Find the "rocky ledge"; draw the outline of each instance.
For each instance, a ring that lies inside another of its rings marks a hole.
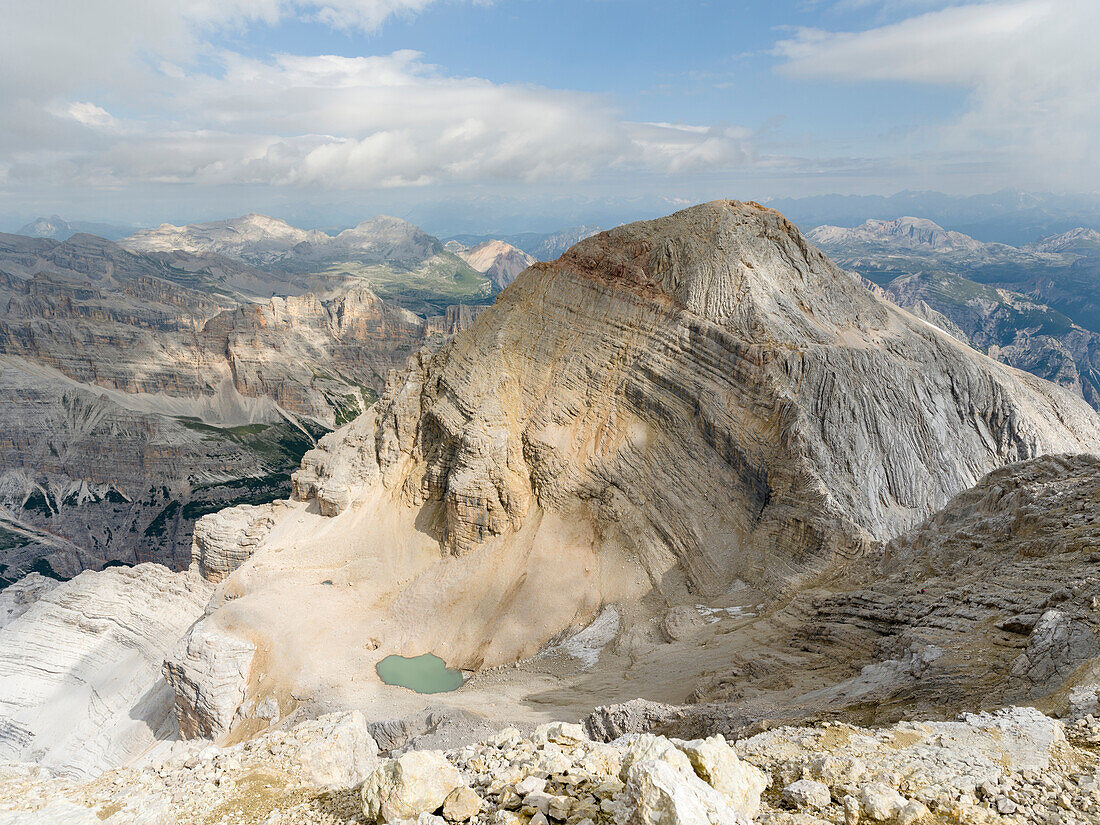
[[[1089,823],[1100,817],[1100,723],[1089,715],[1068,726],[1033,709],[1014,707],[990,713],[966,714],[951,722],[905,722],[872,730],[836,723],[777,728],[734,743],[720,736],[685,741],[642,732],[608,742],[594,741],[580,724],[544,723],[528,735],[510,727],[477,744],[450,751],[411,751],[382,756],[360,712],[333,714],[227,748],[191,744],[163,763],[112,771],[90,782],[53,777],[41,767],[15,763],[0,767],[0,824],[135,825],[150,823],[234,823],[262,825],[380,823],[388,825],[552,825],[793,825],[879,823]]]

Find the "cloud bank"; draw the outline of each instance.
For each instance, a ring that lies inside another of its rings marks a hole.
[[[59,27],[50,22],[51,9],[36,13],[25,3],[0,44],[16,53],[21,77],[6,75],[2,116],[15,127],[0,139],[0,179],[14,185],[69,184],[118,188],[133,183],[270,185],[345,190],[478,182],[576,180],[624,172],[667,174],[747,163],[754,156],[748,129],[631,123],[623,119],[607,99],[595,95],[449,75],[412,50],[365,57],[279,54],[260,59],[212,48],[204,37],[212,30],[275,22],[293,14],[336,27],[372,30],[394,15],[417,13],[434,0],[190,0],[176,5],[108,0],[72,7],[83,18]],[[81,38],[51,40],[59,28],[69,34],[82,29]]]

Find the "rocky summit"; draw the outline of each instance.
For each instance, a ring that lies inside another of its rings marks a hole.
[[[0,594],[0,759],[0,823],[475,823],[479,825],[737,825],[1094,822],[1100,817],[1100,626],[1100,521],[1100,417],[1079,395],[988,357],[832,262],[779,213],[751,202],[717,201],[587,237],[553,262],[528,265],[488,308],[462,306],[435,320],[413,317],[358,281],[324,298],[312,293],[212,307],[188,337],[139,336],[139,320],[117,327],[138,341],[203,353],[205,368],[179,374],[200,385],[226,357],[237,395],[266,399],[289,420],[320,419],[353,368],[384,376],[378,401],[317,441],[293,474],[290,499],[240,504],[201,515],[189,536],[186,572],[152,564],[85,572],[60,585],[33,572]],[[460,688],[426,696],[379,678],[381,660],[430,653],[463,674]],[[11,319],[9,340],[41,340],[53,371],[103,370],[136,383],[156,374],[79,359],[32,324],[29,311]],[[314,241],[252,217],[202,230],[227,245],[235,232],[263,234],[271,254],[303,256]],[[860,230],[920,247],[966,246],[919,223]],[[70,285],[56,316],[72,329],[95,291]],[[28,305],[25,271],[8,288]],[[302,374],[335,363],[328,380]]]

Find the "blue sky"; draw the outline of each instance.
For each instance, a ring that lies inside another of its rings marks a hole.
[[[456,230],[517,229],[612,212],[659,212],[684,203],[722,196],[765,198],[826,193],[883,194],[918,188],[965,194],[1006,188],[1089,192],[1100,189],[1100,167],[1092,154],[1100,132],[1100,61],[1092,41],[1100,26],[1100,4],[1094,0],[778,0],[774,2],[614,0],[184,0],[2,1],[8,22],[0,41],[0,215],[42,214],[143,223],[205,219],[257,209],[315,225],[344,225],[374,211],[427,216]]]

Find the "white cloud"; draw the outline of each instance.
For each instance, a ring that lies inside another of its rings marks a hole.
[[[256,60],[232,53],[220,55],[222,71],[169,78],[157,101],[158,113],[128,120],[90,101],[71,102],[62,108],[64,116],[98,134],[95,142],[78,141],[70,153],[23,151],[9,174],[14,179],[54,179],[101,186],[120,186],[143,181],[209,184],[267,184],[328,189],[368,189],[472,182],[581,180],[610,169],[675,174],[741,166],[751,161],[751,133],[741,128],[627,123],[599,96],[445,75],[414,52],[404,50],[387,56],[359,57],[282,55],[270,60]],[[104,143],[105,133],[114,132],[117,138]]]
[[[1017,184],[1037,186],[1100,187],[1100,165],[1094,153],[1095,136],[1100,133],[1100,51],[1095,48],[1096,33],[1100,31],[1100,3],[1095,0],[1000,0],[953,7],[915,16],[893,24],[852,33],[804,29],[778,44],[774,52],[786,60],[779,70],[793,77],[853,82],[900,81],[961,88],[967,92],[967,111],[938,131],[939,150],[963,154],[1016,173]]]
[[[121,132],[120,123],[104,109],[90,102],[71,102],[60,111],[61,116],[70,118],[80,124],[94,129],[112,132]]]

